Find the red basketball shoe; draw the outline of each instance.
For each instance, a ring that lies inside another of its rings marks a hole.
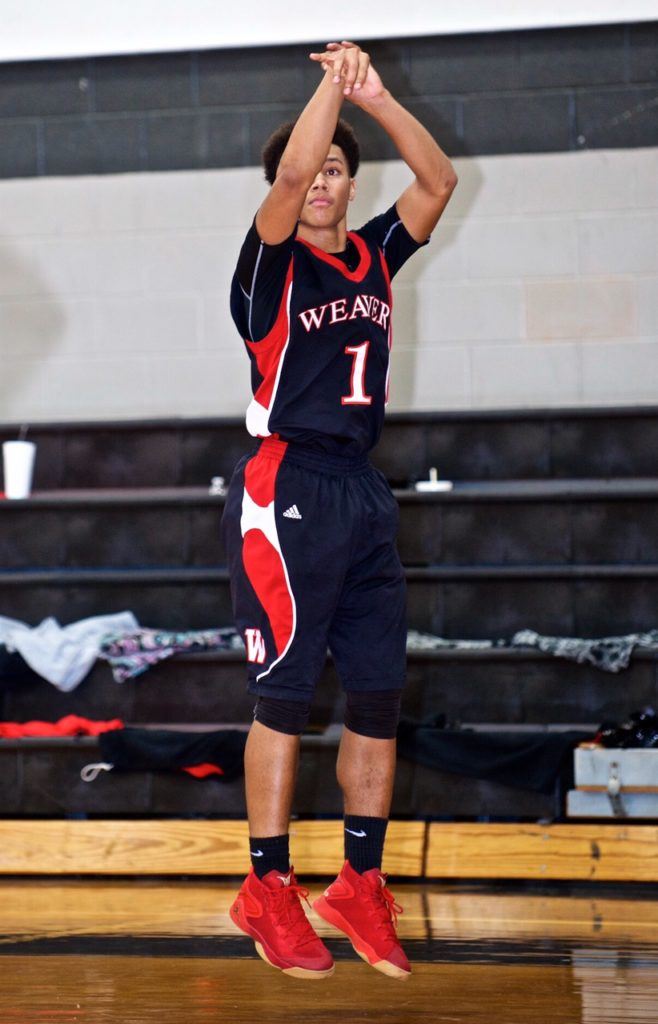
[[[256,951],[268,964],[291,976],[311,979],[328,977],[335,970],[331,955],[310,924],[302,907],[300,897],[307,900],[308,890],[299,885],[291,868],[285,876],[272,869],[261,880],[251,869],[230,909],[230,917],[236,925],[255,940]]]
[[[387,876],[374,868],[359,875],[346,860],[338,877],[321,896],[314,901],[313,907],[320,917],[347,935],[358,955],[376,969],[396,979],[404,979],[409,977],[411,970],[408,960],[397,938],[395,924],[402,908],[395,903],[392,893],[386,887]]]

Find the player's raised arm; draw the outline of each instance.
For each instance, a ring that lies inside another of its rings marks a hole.
[[[298,118],[279,163],[275,180],[256,217],[256,228],[262,241],[270,245],[279,244],[291,235],[295,227],[307,193],[323,164],[332,141],[344,97],[361,88],[367,76],[369,58],[356,47],[344,48],[337,47],[331,53],[327,53],[321,63],[325,73],[317,89]],[[315,53],[312,58],[323,56]]]
[[[457,176],[450,160],[430,134],[416,118],[399,103],[385,87],[373,66],[369,64],[366,78],[361,88],[352,90],[347,96],[350,101],[363,109],[381,125],[393,141],[402,158],[415,175],[415,181],[402,193],[396,204],[399,215],[409,233],[419,242],[424,241],[435,227],[457,183]],[[347,41],[328,44],[327,51],[318,58],[325,59],[329,54],[349,52],[352,47],[361,55],[360,47]]]

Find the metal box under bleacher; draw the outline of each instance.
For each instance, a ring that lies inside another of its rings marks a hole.
[[[574,768],[575,788],[567,793],[567,817],[648,819],[658,817],[658,749],[624,748],[607,748],[582,745],[574,750]]]

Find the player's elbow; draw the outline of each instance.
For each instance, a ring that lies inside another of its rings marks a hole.
[[[430,176],[424,183],[419,183],[427,199],[433,201],[439,202],[441,207],[445,206],[458,182],[458,178],[451,165],[449,168],[440,170]]]
[[[440,196],[450,195],[454,190],[458,182],[458,177],[452,165],[439,178],[437,182],[437,191]]]
[[[438,211],[439,216],[449,201],[453,191],[457,184],[457,176],[454,172],[445,174],[438,174],[423,184],[420,185],[423,197],[428,206],[433,208]]]
[[[306,176],[294,165],[284,165],[279,166],[275,183],[278,191],[294,194],[305,193],[310,186]]]

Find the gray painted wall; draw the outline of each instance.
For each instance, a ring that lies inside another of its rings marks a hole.
[[[658,399],[658,148],[591,152],[457,158],[458,186],[430,243],[407,264],[394,283],[394,335],[391,406],[400,410],[650,403]],[[0,181],[0,420],[242,414],[249,400],[248,360],[228,313],[228,289],[239,246],[265,188],[257,168],[226,170]],[[403,163],[389,161],[363,165],[351,219],[354,226],[388,206],[410,180]]]
[[[305,45],[122,57],[0,64],[0,177],[245,166],[257,163],[263,139],[280,121],[296,115],[312,90],[318,74]],[[451,156],[658,145],[657,90],[658,21],[639,24],[473,34],[367,43],[374,61],[392,91],[423,119]],[[369,160],[395,158],[387,138],[352,110]]]
[[[248,363],[228,314],[228,286],[242,236],[265,192],[257,154],[268,130],[299,109],[317,75],[303,48],[280,48],[5,65],[0,68],[0,406],[1,421],[242,413],[248,399]],[[425,121],[454,161],[461,180],[429,246],[398,275],[391,405],[399,410],[644,403],[658,400],[657,284],[658,146],[657,23],[386,42],[369,47],[388,85]],[[367,119],[359,126],[365,158],[352,217],[354,226],[390,204],[410,179],[381,130]]]

